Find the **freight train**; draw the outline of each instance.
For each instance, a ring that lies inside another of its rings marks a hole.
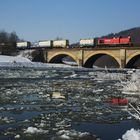
[[[79,43],[79,47],[82,48],[91,47],[89,48],[102,47],[112,47],[125,46],[129,47],[127,46],[132,46],[131,39],[131,37],[129,36],[127,37],[122,37],[106,38],[100,38],[92,39],[94,38],[90,39],[80,39]],[[69,45],[69,40],[41,40],[43,41],[39,41],[34,45],[33,45],[29,42],[28,41],[22,42],[17,42],[16,46],[17,46],[18,49],[35,48],[70,48]]]

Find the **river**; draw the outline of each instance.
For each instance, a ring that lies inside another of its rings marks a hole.
[[[96,69],[74,68],[7,68],[5,67],[0,69],[0,140],[16,139],[55,140],[63,140],[67,139],[76,140],[115,140],[121,138],[124,133],[132,128],[136,129],[140,128],[140,123],[130,116],[127,110],[129,105],[120,105],[110,102],[111,99],[116,98],[124,98],[131,102],[135,102],[139,101],[139,92],[131,90],[129,91],[126,90],[127,84],[134,72],[131,70],[118,70]]]

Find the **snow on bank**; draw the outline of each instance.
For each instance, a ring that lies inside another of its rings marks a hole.
[[[28,58],[29,60],[33,60],[33,58],[32,53],[36,50],[24,50],[19,52],[21,53],[17,56],[23,57],[26,58]]]
[[[140,129],[136,130],[133,128],[130,130],[129,130],[122,136],[122,140],[140,140],[140,130],[138,130]],[[121,139],[117,139],[120,140],[121,140]]]
[[[62,64],[49,64],[51,63],[47,64],[48,63],[33,62],[27,58],[23,57],[19,55],[20,56],[10,56],[0,55],[0,67],[26,67],[41,68],[39,67],[44,68],[42,67],[46,68],[49,67],[53,68],[51,67],[56,67],[60,68],[61,66],[61,68],[66,67],[75,67],[73,66]]]
[[[9,63],[20,62],[27,62],[25,63],[30,62],[32,62],[28,59],[20,56],[10,56],[0,55],[0,63],[9,62]]]

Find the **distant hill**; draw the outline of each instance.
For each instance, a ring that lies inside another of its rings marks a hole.
[[[131,36],[132,42],[134,45],[140,45],[140,27],[137,27],[130,29],[118,32],[119,33],[111,33],[107,35],[101,37],[108,37],[106,38],[116,37],[123,36],[121,37]]]

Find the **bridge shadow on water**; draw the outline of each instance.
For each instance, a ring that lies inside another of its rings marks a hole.
[[[86,62],[85,67],[92,67],[93,65],[96,66],[103,68],[107,67],[108,68],[119,68],[120,66],[118,62],[111,56],[103,54],[98,54],[100,55],[97,55],[93,57],[92,57]],[[139,69],[140,67],[140,55],[138,55],[134,57],[126,64],[126,68],[132,68]]]
[[[74,65],[78,65],[76,61],[71,57],[63,54],[64,55],[58,55],[51,60],[50,63],[58,63],[65,64]]]
[[[103,54],[100,54],[96,55],[92,57],[88,60],[87,61],[84,66],[84,67],[88,67],[89,68],[93,67],[93,65],[98,67],[105,68],[105,67],[110,68],[119,68],[120,67],[117,61],[111,56]]]
[[[136,56],[130,60],[126,66],[126,68],[140,68],[140,55],[138,55]]]

